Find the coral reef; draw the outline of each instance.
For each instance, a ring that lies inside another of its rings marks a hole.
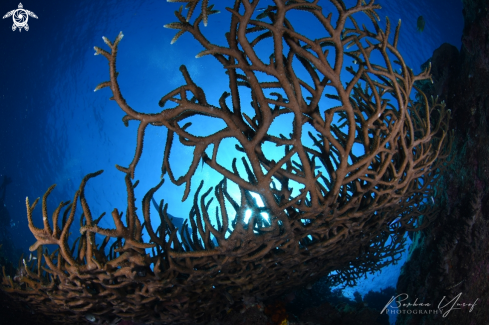
[[[266,306],[262,312],[260,308],[251,308],[239,311],[233,309],[229,311],[225,317],[212,320],[208,325],[225,325],[244,324],[267,325],[287,324],[292,325],[363,324],[370,325],[389,325],[389,316],[385,313],[380,313],[387,302],[395,293],[395,289],[392,287],[376,292],[371,291],[362,299],[361,295],[357,295],[354,302],[345,297],[339,288],[331,291],[327,277],[306,288],[293,290],[281,296],[273,298],[264,302]]]
[[[442,208],[436,219],[429,227],[414,235],[415,242],[410,251],[410,258],[403,268],[397,287],[397,292],[407,294],[411,302],[417,298],[419,302],[430,303],[437,314],[398,314],[398,324],[485,324],[489,318],[487,306],[489,299],[488,259],[487,254],[489,247],[489,199],[488,194],[489,174],[489,121],[488,116],[489,90],[489,72],[488,68],[489,48],[484,40],[488,37],[489,15],[486,1],[468,1],[464,1],[464,17],[465,23],[460,54],[454,47],[445,44],[434,52],[432,63],[434,86],[424,89],[428,94],[435,93],[445,100],[452,110],[454,116],[449,127],[454,129],[455,137],[451,159],[452,163],[443,177],[439,188]]]
[[[85,184],[103,171],[85,176],[71,202],[61,202],[49,218],[46,203],[54,185],[42,197],[43,228],[35,227],[32,213],[40,199],[26,202],[29,228],[37,240],[29,249],[37,252],[37,260],[24,263],[16,280],[4,273],[2,289],[58,322],[91,322],[110,324],[120,319],[161,324],[196,324],[224,314],[235,305],[253,305],[303,284],[312,283],[328,273],[331,283],[354,284],[356,279],[399,259],[405,232],[423,229],[431,223],[437,208],[431,201],[451,143],[447,130],[450,113],[444,102],[429,99],[420,91],[417,103],[409,99],[417,81],[431,78],[429,69],[416,76],[406,65],[397,49],[400,21],[392,36],[389,20],[385,31],[378,26],[377,4],[360,1],[348,9],[341,0],[330,0],[338,12],[337,22],[332,22],[332,14],[325,15],[317,2],[276,0],[253,19],[260,1],[237,0],[229,11],[232,15],[226,46],[212,45],[199,28],[216,11],[203,0],[201,13],[191,22],[198,0],[187,1],[188,14],[184,17],[182,8],[175,13],[178,21],[165,26],[179,30],[172,41],[189,32],[205,49],[196,56],[212,55],[221,63],[229,78],[229,91],[222,94],[217,107],[209,103],[203,90],[194,83],[185,66],[179,67],[187,83],[163,96],[159,103],[163,110],[156,114],[141,113],[127,103],[119,87],[116,60],[122,33],[112,42],[104,38],[109,50],[95,47],[96,53],[108,59],[110,80],[100,84],[95,90],[110,88],[114,100],[125,113],[123,123],[138,123],[136,154],[128,167],[116,166],[124,173],[128,204],[124,222],[118,208],[111,213],[116,229],[106,229],[97,225],[102,217],[94,218],[85,196]],[[203,181],[194,192],[192,210],[180,229],[174,226],[163,201],[156,205],[161,222],[156,229],[152,226],[150,211],[153,194],[161,187],[165,178],[177,185],[185,185],[184,201],[190,196],[192,179],[201,162],[223,176],[217,187],[205,190]],[[162,166],[162,179],[142,198],[142,220],[135,206],[134,181],[143,148],[146,128],[165,127],[168,131]],[[323,27],[322,38],[310,38],[297,32],[287,17],[297,9],[306,13]],[[171,150],[177,141],[193,150],[189,169],[182,177],[175,177],[170,158]],[[208,115],[225,123],[225,128],[207,136],[196,136],[186,119]],[[83,213],[80,219],[81,235],[70,248],[67,240],[79,204]],[[273,122],[284,116],[291,118],[290,134],[274,135],[271,129]],[[363,13],[370,18],[374,32],[357,23],[355,16]],[[219,152],[234,150],[236,158],[228,166],[220,158]],[[265,63],[255,49],[258,44],[270,47],[269,58]],[[268,309],[277,322],[284,322],[288,317],[274,306]],[[240,199],[236,201],[228,192],[228,182],[239,187]],[[250,110],[246,110],[239,94],[247,90],[251,97]],[[271,156],[267,148],[280,148],[282,156]],[[210,217],[212,200],[217,200],[215,219]],[[149,234],[150,243],[142,242],[143,229]],[[263,207],[258,205],[252,194],[262,197]],[[234,148],[227,146],[227,138],[237,141]],[[55,252],[48,252],[46,245],[57,245]],[[105,238],[97,244],[96,234]],[[305,75],[295,74],[299,67]]]

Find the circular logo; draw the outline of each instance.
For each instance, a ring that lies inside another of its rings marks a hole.
[[[27,23],[28,19],[28,16],[25,10],[21,9],[17,9],[14,14],[13,17],[14,24],[19,28],[23,28]]]

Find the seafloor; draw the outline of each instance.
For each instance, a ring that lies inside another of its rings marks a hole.
[[[383,308],[395,292],[394,288],[389,288],[379,292],[369,292],[362,298],[356,294],[356,301],[352,301],[342,295],[341,290],[331,290],[323,281],[319,281],[308,289],[293,290],[282,296],[267,301],[250,304],[236,302],[233,308],[204,324],[213,325],[298,325],[389,325],[389,317],[385,312],[381,314]],[[35,312],[27,306],[15,302],[0,291],[0,306],[1,324],[24,325],[22,324],[39,325],[54,324],[51,320],[46,317]],[[116,321],[110,325],[141,325],[136,322]],[[87,320],[81,324],[91,324]]]

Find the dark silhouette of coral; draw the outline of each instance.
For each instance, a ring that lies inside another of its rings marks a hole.
[[[177,22],[165,26],[179,30],[173,41],[187,31],[206,49],[196,56],[212,55],[222,64],[228,74],[230,92],[223,92],[217,107],[208,103],[204,91],[193,82],[185,66],[179,67],[187,83],[163,96],[159,105],[175,104],[157,114],[148,114],[135,110],[124,99],[117,82],[116,57],[122,33],[112,42],[105,38],[109,51],[95,47],[96,53],[108,59],[110,80],[99,85],[96,90],[109,87],[115,101],[125,113],[124,124],[139,122],[135,156],[128,167],[117,166],[125,175],[128,205],[124,223],[120,212],[114,208],[112,215],[116,229],[105,229],[98,226],[101,217],[94,219],[85,196],[85,186],[88,180],[99,175],[102,171],[85,176],[72,202],[61,202],[49,219],[46,201],[54,185],[42,197],[43,229],[34,226],[32,212],[40,199],[32,204],[26,199],[29,227],[37,240],[29,249],[37,252],[37,261],[24,265],[18,283],[8,276],[3,277],[3,289],[30,304],[40,312],[54,317],[56,321],[92,319],[108,323],[120,318],[167,324],[191,324],[204,322],[212,315],[221,315],[234,304],[258,302],[329,274],[331,283],[353,284],[357,278],[399,259],[405,232],[422,229],[430,223],[436,209],[428,202],[449,150],[447,128],[450,114],[443,102],[430,101],[420,92],[421,101],[414,103],[410,98],[415,81],[429,78],[429,69],[416,76],[405,64],[397,48],[400,23],[395,30],[392,44],[389,20],[385,31],[378,26],[377,5],[360,1],[350,9],[340,0],[331,0],[340,15],[334,24],[330,15],[324,15],[318,2],[276,0],[253,20],[259,1],[238,0],[229,10],[232,14],[230,31],[226,34],[227,48],[210,43],[198,26],[215,12],[207,0],[202,0],[202,13],[191,23],[192,14],[199,0],[187,1],[188,15],[184,17],[181,9],[176,12]],[[163,185],[163,179],[143,197],[141,222],[136,211],[133,180],[142,151],[147,126],[162,126],[168,129],[161,174],[177,185],[185,185],[184,200],[190,195],[192,179],[201,161],[224,177],[217,187],[205,190],[202,182],[195,192],[189,219],[178,230],[167,213],[167,206],[160,202],[157,208],[161,223],[155,230],[151,222],[150,209],[153,194]],[[286,15],[293,10],[305,11],[324,28],[324,38],[311,39],[296,32]],[[178,124],[188,117],[211,116],[224,122],[226,127],[208,137],[191,134],[190,123]],[[193,149],[189,171],[175,179],[170,162],[171,149],[176,141]],[[292,116],[291,134],[275,136],[269,132],[272,122],[282,116]],[[80,222],[82,234],[71,248],[66,242],[79,203],[83,212]],[[229,168],[217,157],[220,150],[233,150],[222,145],[229,138],[236,140],[235,152],[242,164],[235,158]],[[268,62],[261,61],[253,47],[266,40],[273,44]],[[253,115],[243,112],[238,89],[251,92]],[[360,25],[353,15],[364,13],[371,19],[375,33]],[[241,197],[237,203],[227,191],[229,181],[239,186]],[[267,144],[283,149],[283,157],[271,157],[264,148]],[[211,222],[209,207],[213,199],[217,200],[216,225]],[[383,59],[384,67],[370,62],[373,52]],[[298,76],[294,69],[298,66],[307,72],[307,80]],[[259,207],[251,193],[262,197],[264,206]],[[149,233],[150,243],[142,242],[143,228]],[[319,107],[323,95],[330,100],[328,107]],[[58,249],[50,254],[43,245],[57,245]],[[259,73],[265,73],[275,81],[262,81]],[[96,244],[95,233],[105,237],[102,243]],[[353,153],[354,144],[362,148],[363,154]],[[305,141],[306,126],[313,129]],[[245,215],[249,210],[252,217],[245,223]],[[352,76],[346,78],[343,68]]]
[[[362,302],[369,307],[377,310],[382,311],[386,305],[396,293],[395,288],[391,287],[387,287],[378,291],[370,291],[363,297]]]
[[[309,322],[310,324],[331,325],[337,324],[346,325],[388,325],[389,323],[387,314],[380,315],[379,311],[362,306],[354,306],[349,304],[345,304],[341,306],[333,306],[327,302],[317,307],[306,309],[302,316],[303,322]]]

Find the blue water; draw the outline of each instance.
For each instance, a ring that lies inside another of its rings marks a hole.
[[[115,208],[125,213],[126,199],[123,174],[114,168],[115,163],[127,167],[134,155],[137,124],[132,122],[127,129],[121,121],[123,114],[115,102],[108,100],[112,93],[107,89],[92,91],[99,83],[108,80],[108,61],[101,56],[94,56],[93,46],[106,47],[101,36],[114,40],[121,30],[125,35],[120,45],[117,65],[121,89],[129,105],[142,112],[159,112],[158,102],[161,96],[185,82],[178,68],[182,63],[186,65],[194,81],[203,88],[210,103],[218,105],[218,99],[227,86],[226,75],[218,62],[211,56],[195,59],[195,55],[203,49],[189,34],[184,34],[174,45],[169,44],[176,31],[164,28],[164,24],[176,21],[173,13],[180,6],[162,1],[31,1],[23,2],[24,8],[35,13],[39,19],[29,18],[29,31],[12,31],[12,18],[0,20],[0,178],[7,174],[14,182],[8,187],[5,204],[12,218],[10,233],[15,244],[25,251],[35,241],[27,227],[25,212],[25,196],[32,201],[42,195],[51,184],[56,183],[57,187],[48,202],[49,211],[53,211],[60,201],[70,200],[84,175],[102,169],[104,173],[87,184],[86,193],[93,215],[108,214],[99,225],[111,228],[110,212]],[[402,20],[399,48],[406,62],[416,73],[420,73],[420,65],[430,58],[434,50],[446,41],[460,48],[463,24],[462,5],[459,0],[403,1],[384,0],[379,15],[385,27],[385,17],[389,16],[393,25]],[[141,182],[136,190],[136,198],[140,201],[148,189],[159,181],[166,134],[164,128],[149,127],[147,131],[144,153],[135,175]],[[192,200],[181,202],[184,187],[175,187],[168,179],[154,197],[170,203],[169,212],[176,217],[187,218]],[[214,42],[223,43],[230,13],[223,9],[229,1],[211,1],[222,13],[210,17],[209,26],[201,28]],[[360,293],[395,285],[400,265],[386,269],[359,284]],[[174,148],[172,155],[176,173],[181,174],[186,170],[192,150],[182,146]],[[219,127],[210,118],[193,127],[196,132],[211,132]],[[0,3],[0,13],[4,14],[18,7],[18,2],[6,0]],[[416,32],[416,20],[421,14],[427,23],[423,32]],[[213,178],[209,168],[199,169],[201,176],[212,185]],[[39,227],[41,223],[40,206],[34,214]],[[77,234],[78,223],[74,222],[73,235]],[[194,190],[199,183],[194,181]]]

